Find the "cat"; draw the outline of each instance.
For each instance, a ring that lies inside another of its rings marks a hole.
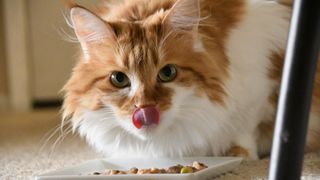
[[[123,0],[121,1],[105,1],[94,12],[74,3],[70,9],[70,21],[81,48],[81,56],[64,88],[65,96],[63,107],[63,122],[69,120],[72,124],[73,130],[78,132],[98,151],[109,157],[170,157],[193,156],[215,156],[232,155],[255,159],[270,152],[278,93],[291,12],[291,8],[276,1],[263,0]],[[319,109],[320,105],[320,73],[317,74],[313,97],[306,151],[316,151],[320,149],[320,113]]]

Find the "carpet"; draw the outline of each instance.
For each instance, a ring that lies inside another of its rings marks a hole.
[[[59,126],[60,116],[57,109],[48,109],[44,110],[25,113],[0,113],[0,179],[10,180],[23,179],[34,179],[34,176],[40,174],[54,170],[79,164],[91,159],[102,158],[102,156],[96,153],[89,147],[76,135],[70,135],[56,142],[58,135],[49,138],[53,131]],[[268,164],[270,160],[266,159],[255,161],[243,162],[239,168],[232,172],[218,177],[219,180],[230,180],[267,179]],[[320,179],[320,154],[313,153],[305,156],[303,175],[302,179]],[[56,134],[60,134],[59,130]]]

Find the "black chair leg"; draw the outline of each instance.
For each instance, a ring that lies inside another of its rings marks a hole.
[[[308,124],[309,112],[310,112],[313,84],[315,77],[320,39],[320,0],[294,0],[293,16],[292,17],[286,54],[280,93],[276,118],[276,122],[272,148],[271,159],[269,173],[269,180],[295,180],[300,179],[303,162],[304,149]]]

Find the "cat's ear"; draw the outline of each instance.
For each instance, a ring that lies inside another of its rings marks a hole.
[[[199,0],[177,0],[169,12],[165,17],[162,23],[171,28],[174,28],[189,31],[198,29],[198,27],[200,19],[200,4]]]
[[[86,9],[81,7],[73,7],[70,12],[70,15],[73,27],[77,37],[81,45],[82,49],[85,54],[85,55],[89,55],[88,48],[93,44],[98,43],[103,40],[107,39],[111,40],[111,41],[115,39],[115,34],[111,26],[105,22],[100,18]]]

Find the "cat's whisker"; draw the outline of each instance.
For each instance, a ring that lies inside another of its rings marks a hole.
[[[210,24],[200,23],[199,26],[204,27],[216,27],[214,25]]]
[[[98,39],[103,39],[104,37],[103,36],[99,36],[99,34],[95,33],[91,33],[87,35],[81,38],[83,38],[83,41],[89,42],[96,41]]]
[[[163,37],[160,43],[160,49],[162,46],[166,41],[175,31],[176,30],[171,30],[171,31],[167,33],[165,37]]]
[[[160,59],[164,59],[166,57],[167,53],[167,52],[163,50],[166,48],[163,48],[165,44],[165,43],[170,36],[173,35],[174,31],[175,33],[175,30],[171,30],[171,31],[167,33],[165,37],[162,38],[159,44],[159,48],[161,51],[161,53],[159,53],[160,57]]]
[[[204,34],[198,33],[198,36],[204,39],[211,40],[209,41],[214,41],[215,39],[211,37]]]
[[[72,125],[72,118],[70,117],[63,116],[60,126],[60,131],[63,132],[64,127],[69,124],[71,127]]]
[[[41,153],[46,147],[50,140],[60,132],[61,133],[63,133],[64,130],[63,129],[66,124],[60,123],[62,124],[60,124],[55,127],[48,133],[46,133],[51,135],[49,137],[45,137],[44,136],[45,140],[42,144],[39,150],[39,153]],[[59,134],[57,138],[58,140],[59,136]],[[43,141],[42,139],[40,142]],[[44,135],[47,136],[49,135]]]
[[[49,155],[49,156],[53,154],[54,151],[57,147],[58,146],[60,145],[67,135],[71,132],[72,132],[72,127],[71,126],[67,127],[64,131],[60,132],[60,135],[59,136],[52,145],[51,148]]]
[[[124,47],[120,45],[120,43],[118,39],[116,39],[117,46],[120,51],[120,53],[123,57],[125,54]]]
[[[200,17],[200,20],[199,18],[200,22],[200,23],[204,21],[209,19],[212,15],[211,14],[206,16]]]
[[[61,13],[64,18],[66,23],[70,28],[74,29],[74,26],[70,16],[69,11],[65,10],[61,10]]]
[[[41,138],[40,143],[39,153],[41,153],[47,145],[47,144],[56,134],[59,130],[60,129],[60,125],[57,125],[48,132]]]
[[[79,43],[79,41],[76,37],[72,32],[67,32],[64,28],[60,27],[57,31],[60,37],[62,37],[63,40],[71,43]]]
[[[78,39],[75,35],[73,30],[74,28],[72,21],[69,14],[69,11],[64,10],[64,12],[62,9],[61,13],[63,17],[64,18],[66,23],[71,30],[70,29],[66,30],[62,27],[56,28],[58,33],[61,38],[62,36],[62,39],[68,42],[75,43],[79,43]]]

